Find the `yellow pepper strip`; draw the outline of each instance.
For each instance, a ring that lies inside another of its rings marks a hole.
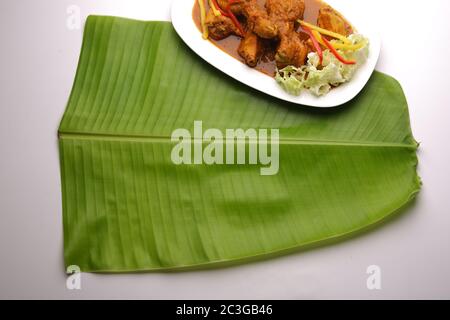
[[[362,48],[366,45],[365,41],[364,41],[357,44],[351,45],[339,43],[332,43],[332,46],[336,49],[342,50],[345,51],[356,51]]]
[[[217,17],[221,15],[221,12],[217,9],[212,0],[207,0],[209,1],[209,5],[211,9],[212,9],[215,16]]]
[[[208,39],[209,34],[209,30],[205,23],[206,17],[206,12],[205,7],[204,0],[198,0],[198,4],[200,9],[200,14],[202,29],[203,33],[202,36],[204,40]]]
[[[314,36],[320,44],[324,46],[325,48],[326,46],[326,45],[322,38],[321,34],[317,31],[315,30],[310,31],[312,32]]]
[[[327,35],[334,38],[341,40],[345,44],[352,45],[351,41],[344,36],[336,33],[319,27],[308,23],[304,21],[300,20],[297,21],[300,23],[300,24],[305,26],[322,34]]]
[[[345,51],[355,51],[360,49],[366,45],[365,41],[358,44],[346,44],[333,42],[331,43],[334,48],[337,49]],[[317,38],[319,43],[324,46],[326,47],[326,45],[322,39],[322,38],[319,32],[315,30],[312,30],[313,35]]]

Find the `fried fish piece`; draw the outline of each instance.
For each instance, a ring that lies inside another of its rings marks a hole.
[[[303,17],[305,9],[305,4],[304,0],[267,0],[265,5],[270,18],[274,22],[277,27],[278,31],[279,44],[277,48],[275,57],[278,69],[290,65],[298,67],[304,65],[308,52],[308,48],[302,40],[295,30],[295,22]]]
[[[305,4],[304,0],[267,0],[264,7],[260,7],[257,0],[243,0],[232,4],[229,8],[236,15],[245,16],[247,23],[247,32],[240,45],[238,51],[248,65],[252,67],[256,66],[263,52],[262,43],[263,39],[278,39],[278,44],[275,55],[276,62],[279,68],[291,65],[299,67],[304,64],[308,51],[307,47],[300,38],[295,29],[295,21],[302,18],[305,10]],[[218,0],[218,3],[224,11],[228,9],[228,0]],[[219,33],[221,37],[228,34],[219,28],[219,32],[213,31],[213,38]],[[228,27],[225,31],[229,31]]]
[[[352,26],[348,23],[344,17],[330,6],[326,5],[319,10],[319,14],[317,22],[319,27],[342,35],[347,36],[353,33]]]
[[[294,23],[297,19],[301,19],[303,17],[305,9],[305,0],[267,0],[265,6],[270,17],[274,21],[279,23],[284,22]]]
[[[251,67],[255,67],[259,61],[263,53],[261,40],[255,33],[251,31],[247,31],[246,35],[242,40],[238,48],[238,52],[240,56],[244,59],[247,65]]]
[[[308,46],[301,40],[299,36],[296,32],[292,32],[292,34],[288,37],[281,37],[276,53],[275,58],[278,68],[283,68],[287,66],[292,66],[299,67],[305,64],[306,58],[309,52]]]

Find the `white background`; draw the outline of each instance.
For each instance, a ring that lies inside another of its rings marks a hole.
[[[63,264],[61,196],[57,142],[57,127],[64,111],[74,78],[82,37],[82,29],[70,30],[66,27],[67,9],[70,5],[80,6],[83,23],[88,14],[107,14],[149,20],[170,20],[170,2],[166,0],[101,0],[39,0],[1,0],[0,5],[0,281],[0,298],[49,298],[76,299],[83,298],[216,299],[247,298],[251,299],[348,298],[376,299],[385,298],[450,298],[450,197],[448,189],[450,174],[449,132],[450,80],[450,0],[342,0],[343,12],[362,15],[379,28],[383,42],[382,54],[377,69],[396,77],[403,86],[409,101],[413,133],[421,143],[419,172],[425,184],[415,204],[394,220],[371,232],[338,244],[274,259],[230,268],[196,272],[110,275],[82,274],[82,291],[68,291],[65,285],[66,277]],[[374,263],[382,269],[382,290],[372,292],[366,288],[366,268]]]

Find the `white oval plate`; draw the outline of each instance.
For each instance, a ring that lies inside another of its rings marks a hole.
[[[317,97],[306,91],[302,92],[300,96],[294,96],[287,93],[278,85],[274,79],[262,73],[247,66],[229,55],[218,48],[209,41],[203,39],[192,18],[192,11],[196,0],[173,0],[171,13],[172,19],[172,23],[176,31],[186,44],[203,59],[226,74],[247,85],[262,92],[277,98],[297,104],[323,108],[339,106],[353,99],[364,87],[370,78],[374,70],[378,60],[381,48],[381,41],[374,27],[368,26],[364,24],[365,20],[357,17],[363,16],[363,12],[356,12],[352,10],[345,11],[340,9],[347,2],[340,0],[331,0],[325,1],[340,12],[357,28],[360,33],[369,38],[370,42],[370,51],[368,59],[364,65],[360,66],[353,79],[349,82],[338,87],[323,97]]]

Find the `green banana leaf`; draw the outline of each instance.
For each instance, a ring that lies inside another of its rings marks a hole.
[[[72,92],[59,129],[59,141],[62,183],[65,265],[77,265],[85,272],[123,272],[206,267],[268,257],[339,239],[377,224],[390,216],[414,198],[421,187],[417,172],[417,144],[411,133],[407,104],[399,83],[389,76],[376,72],[360,95],[344,106],[328,110],[301,107],[280,101],[246,87],[211,67],[187,48],[177,36],[170,23],[137,21],[112,17],[90,16],[86,23],[81,56]],[[192,130],[195,120],[203,121],[203,129],[216,128],[224,131],[228,128],[279,129],[279,173],[264,177],[256,165],[175,165],[171,160],[171,152],[176,143],[171,141],[171,133],[180,127]]]

